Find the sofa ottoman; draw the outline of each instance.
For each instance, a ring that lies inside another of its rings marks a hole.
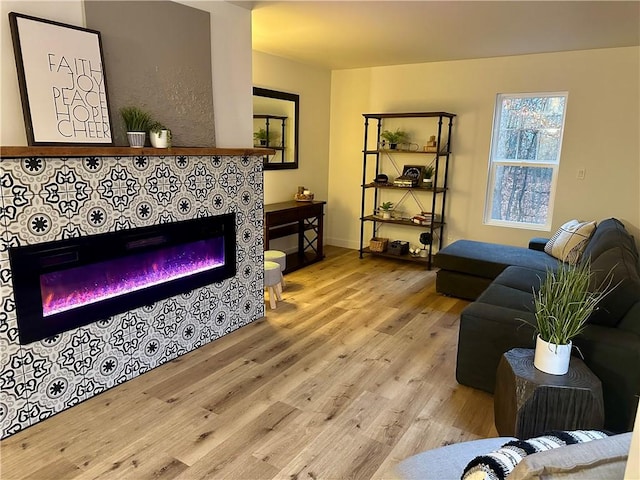
[[[436,292],[464,299],[474,300],[491,284],[493,280],[509,266],[520,266],[544,271],[548,268],[556,270],[558,264],[558,260],[540,250],[540,243],[538,239],[530,243],[529,248],[466,240],[458,240],[439,251],[434,258],[434,265],[439,268],[436,277]]]

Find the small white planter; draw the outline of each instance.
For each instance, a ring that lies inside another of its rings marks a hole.
[[[391,212],[389,211],[382,211],[382,218],[385,219],[391,219]]]
[[[538,334],[537,338],[534,359],[534,367],[543,372],[555,375],[563,375],[568,372],[571,353],[572,343],[565,345],[558,345],[546,342]]]
[[[143,148],[145,143],[146,137],[146,132],[127,132],[127,136],[130,147],[137,148]]]
[[[150,139],[151,143],[154,148],[168,148],[170,145],[169,134],[170,136],[169,130],[165,129],[156,132],[150,132]]]

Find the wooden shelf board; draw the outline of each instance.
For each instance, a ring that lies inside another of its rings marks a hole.
[[[362,186],[365,188],[392,189],[405,190],[412,190],[432,192],[440,193],[444,192],[447,188],[439,187],[436,188],[420,186],[412,187],[402,187],[396,186],[392,184],[381,184],[369,183]]]
[[[385,252],[372,252],[369,247],[363,247],[362,252],[366,254],[370,254],[375,256],[379,256],[396,260],[401,260],[424,265],[429,265],[428,257],[414,257],[409,254],[401,255],[396,255]]]
[[[205,147],[187,147],[153,148],[149,147],[139,148],[133,148],[126,146],[0,146],[0,158],[56,157],[110,157],[163,156],[255,156],[274,155],[275,151],[269,148],[227,148]]]
[[[409,118],[432,117],[443,117],[452,118],[456,116],[456,114],[445,112],[410,112],[406,113],[372,113],[362,114],[366,118],[374,118],[378,119],[387,118]]]
[[[369,215],[362,218],[361,220],[366,221],[370,221],[389,224],[403,225],[408,226],[423,228],[429,229],[432,225],[422,225],[414,223],[410,220],[384,219],[377,217],[373,215]],[[440,228],[445,223],[441,222],[433,222],[434,229]]]

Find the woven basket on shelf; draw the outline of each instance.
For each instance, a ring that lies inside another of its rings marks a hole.
[[[389,240],[388,238],[374,237],[370,240],[370,251],[379,253],[384,252],[388,249],[387,248]]]

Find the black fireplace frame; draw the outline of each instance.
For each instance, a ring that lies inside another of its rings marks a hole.
[[[20,344],[26,344],[103,319],[189,291],[202,286],[236,276],[236,236],[235,213],[220,215],[94,235],[10,248],[9,252]],[[124,294],[92,304],[85,305],[44,317],[40,286],[40,276],[49,272],[96,263],[116,257],[155,250],[214,237],[224,237],[224,265],[185,277]]]

